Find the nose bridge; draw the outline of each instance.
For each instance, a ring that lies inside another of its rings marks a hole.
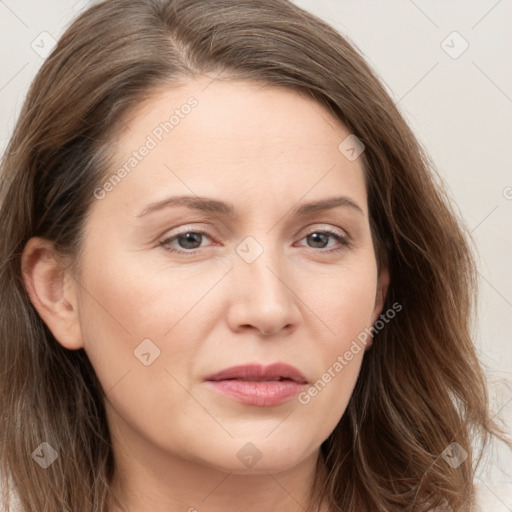
[[[254,237],[246,237],[236,248],[237,253],[234,266],[234,275],[237,293],[232,306],[236,312],[235,316],[237,325],[251,325],[269,334],[297,321],[298,308],[295,302],[296,298],[292,292],[289,274],[281,245],[276,242],[272,235],[258,235],[259,240]]]
[[[284,273],[283,256],[280,249],[275,242],[272,242],[272,237],[267,236],[265,240],[265,245],[257,241],[253,237],[249,237],[238,246],[237,251],[239,257],[236,266],[238,269],[239,278],[246,281],[251,290],[251,295],[255,298],[260,299],[264,298],[266,303],[277,302],[288,299],[284,284],[277,276]],[[244,253],[243,251],[249,249]]]

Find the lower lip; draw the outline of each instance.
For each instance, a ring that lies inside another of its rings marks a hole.
[[[282,403],[297,395],[305,385],[291,380],[273,381],[250,381],[231,379],[230,380],[212,381],[206,381],[218,391],[231,397],[238,401],[249,405],[262,406],[268,406],[277,405]]]

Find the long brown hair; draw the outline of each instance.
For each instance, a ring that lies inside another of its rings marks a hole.
[[[320,449],[328,474],[318,485],[312,503],[328,502],[332,510],[385,512],[406,511],[423,512],[444,504],[456,510],[474,510],[473,470],[479,456],[472,448],[472,440],[478,438],[484,447],[490,434],[499,434],[499,427],[490,419],[485,381],[470,335],[470,320],[474,310],[475,268],[465,231],[441,189],[430,161],[384,88],[355,47],[326,23],[285,0],[107,0],[91,7],[77,18],[62,37],[34,79],[2,162],[0,193],[1,240],[0,295],[0,389],[1,421],[0,470],[4,489],[12,485],[25,511],[104,511],[115,466],[104,407],[104,392],[83,349],[68,351],[57,342],[32,305],[22,280],[21,253],[30,236],[40,236],[51,240],[62,254],[73,255],[78,262],[87,212],[109,169],[109,147],[131,111],[157,90],[190,80],[204,73],[283,86],[313,97],[364,143],[363,163],[367,187],[372,232],[379,266],[387,265],[391,278],[384,311],[397,301],[404,310],[376,334],[372,348],[365,356],[357,384],[344,416]],[[60,455],[44,472],[31,455],[45,441]],[[469,455],[459,467],[452,467],[441,454],[455,442]]]

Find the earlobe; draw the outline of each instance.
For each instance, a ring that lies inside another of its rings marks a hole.
[[[52,242],[39,237],[33,237],[26,244],[21,258],[23,280],[31,301],[35,308],[58,342],[66,348],[72,350],[83,348],[78,314],[75,287],[71,277],[56,253]]]

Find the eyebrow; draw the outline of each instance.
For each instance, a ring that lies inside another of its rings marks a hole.
[[[173,196],[148,205],[136,217],[142,217],[159,210],[169,207],[184,206],[191,209],[233,217],[235,213],[234,205],[214,199],[205,197],[193,196]],[[312,213],[323,211],[339,207],[347,207],[363,215],[364,213],[360,206],[347,196],[337,196],[303,204],[292,209],[292,213],[297,216],[306,216]]]

